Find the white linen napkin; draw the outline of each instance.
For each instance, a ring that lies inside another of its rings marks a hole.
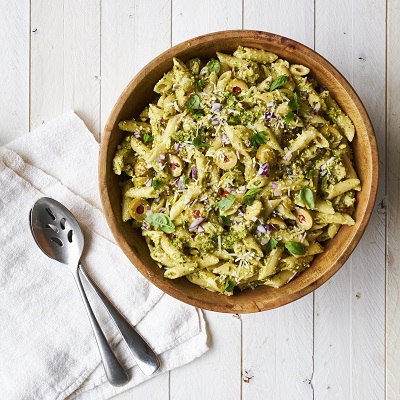
[[[97,184],[97,161],[99,146],[83,123],[73,112],[69,112],[0,149],[0,387],[1,399],[66,399],[95,400],[108,398],[149,379],[138,368],[124,342],[97,299],[86,284],[88,296],[106,336],[112,344],[118,357],[129,372],[131,379],[124,387],[113,387],[107,381],[92,331],[72,275],[66,266],[46,257],[36,245],[30,233],[28,217],[30,209],[36,200],[43,196],[53,197],[70,209],[81,225],[85,238],[85,248],[82,260],[89,273],[103,291],[160,356],[161,366],[158,374],[185,364],[207,351],[207,336],[202,311],[178,301],[163,293],[144,278],[133,266],[115,243],[102,213]]]

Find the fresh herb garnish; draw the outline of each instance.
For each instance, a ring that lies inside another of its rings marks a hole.
[[[152,187],[156,190],[160,188],[164,185],[164,182],[162,180],[158,179],[153,179],[152,182]]]
[[[306,175],[306,178],[310,179],[313,178],[314,172],[314,170],[312,169],[308,171]]]
[[[251,135],[250,140],[251,143],[254,148],[258,148],[259,146],[268,142],[267,135],[268,134],[264,131],[259,131],[261,132],[255,132]]]
[[[298,98],[297,93],[295,93],[294,92],[293,97],[289,102],[289,107],[294,111],[298,111],[299,107]]]
[[[314,210],[315,206],[314,192],[309,188],[308,187],[304,187],[300,192],[300,197],[303,202],[304,202],[308,209],[313,210]]]
[[[292,241],[289,241],[285,243],[285,247],[291,254],[296,255],[304,255],[306,252],[306,250],[304,246],[300,243]]]
[[[175,230],[175,226],[168,215],[161,213],[152,213],[148,215],[147,216],[145,220],[146,222],[168,234],[173,233]]]
[[[269,252],[276,248],[278,243],[278,242],[275,238],[271,238],[266,245],[266,251]]]
[[[252,188],[254,189],[249,189],[245,194],[243,198],[243,202],[248,206],[250,206],[254,203],[256,196],[262,189],[260,188]]]
[[[223,211],[227,211],[233,204],[235,202],[236,198],[233,194],[230,194],[228,195],[217,202],[214,204],[218,207]]]
[[[221,68],[219,60],[213,59],[207,63],[208,70],[209,68],[210,73],[213,72],[217,75],[219,74]]]
[[[197,79],[194,84],[195,91],[199,92],[202,91],[203,88],[205,83],[203,79]]]
[[[210,145],[211,144],[204,142],[204,138],[203,136],[199,134],[192,140],[192,144],[197,148],[206,147],[210,147]]]
[[[227,279],[225,283],[225,291],[228,292],[232,292],[235,286],[235,282],[228,279]]]
[[[221,216],[223,215],[219,216],[218,218],[222,224],[222,225],[227,226],[231,225],[232,222],[230,217],[228,216]]]
[[[144,133],[142,139],[144,144],[152,143],[153,139],[152,135],[148,134],[149,133]]]
[[[270,92],[285,84],[288,80],[288,77],[285,75],[280,75],[273,81],[270,88],[269,89]]]
[[[327,182],[328,178],[326,174],[322,179],[320,185],[321,190],[324,191],[325,191],[327,184]]]
[[[202,116],[204,116],[204,111],[202,109],[198,109],[200,110],[196,110],[193,114],[193,117],[195,120]]]
[[[295,116],[295,115],[292,111],[288,113],[285,118],[285,124],[287,125],[291,124],[289,123],[294,120]]]
[[[198,95],[196,94],[194,94],[190,96],[185,103],[185,108],[189,110],[196,110],[200,109],[200,99]]]
[[[184,184],[187,185],[189,184],[189,178],[188,177],[184,177]]]

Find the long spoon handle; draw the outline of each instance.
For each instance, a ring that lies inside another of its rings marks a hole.
[[[112,304],[90,277],[81,262],[79,264],[79,268],[82,273],[98,296],[103,303],[109,314],[119,329],[123,338],[142,372],[147,375],[151,375],[158,370],[160,363],[159,359],[155,353],[148,344],[120,313]]]
[[[74,274],[75,279],[88,315],[98,346],[103,363],[106,375],[110,383],[115,386],[121,386],[128,382],[129,378],[127,374],[115,356],[108,343],[101,329],[90,305],[85,292],[77,270]]]

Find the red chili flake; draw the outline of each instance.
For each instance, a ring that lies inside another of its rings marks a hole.
[[[241,93],[242,89],[240,87],[236,86],[232,88],[232,90],[235,95],[237,95]]]
[[[136,213],[138,214],[142,214],[144,211],[144,207],[143,205],[139,205],[136,209]]]
[[[224,192],[220,195],[223,197],[226,197],[229,193],[230,195],[230,192],[225,190],[226,191],[222,191]]]
[[[306,219],[305,218],[303,215],[299,215],[297,218],[300,223],[304,223]]]
[[[200,210],[194,210],[192,213],[193,217],[197,219],[198,218],[200,217]]]

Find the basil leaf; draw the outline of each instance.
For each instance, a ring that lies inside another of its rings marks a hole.
[[[184,184],[187,185],[189,184],[189,178],[188,177],[184,177]]]
[[[306,250],[304,246],[300,243],[292,241],[289,241],[285,243],[285,247],[291,254],[296,255],[304,255],[306,252]]]
[[[308,209],[313,210],[314,210],[315,206],[314,192],[309,188],[308,187],[304,187],[300,192],[300,197],[303,202],[304,202]]]
[[[202,79],[199,79],[195,81],[194,86],[195,87],[195,91],[199,92],[202,91],[203,88],[205,83]]]
[[[210,144],[204,142],[204,139],[202,135],[198,135],[192,140],[192,144],[197,148],[206,147],[210,147]]]
[[[221,68],[220,63],[218,60],[212,59],[207,64],[208,70],[209,68],[210,73],[213,72],[217,75],[219,74]]]
[[[299,107],[298,98],[297,93],[294,93],[293,97],[289,102],[289,107],[294,111],[298,111]]]
[[[287,125],[291,124],[289,123],[294,120],[295,116],[295,115],[292,111],[288,113],[285,118],[285,124]]]
[[[148,133],[144,133],[143,137],[142,139],[144,144],[147,144],[152,142],[153,141],[153,137],[149,134]]]
[[[193,117],[195,120],[202,116],[204,116],[204,112],[201,108],[200,110],[198,110],[193,113]]]
[[[320,185],[321,190],[324,191],[325,191],[327,184],[327,182],[328,178],[326,174],[322,179]]]
[[[148,215],[147,216],[145,220],[145,221],[157,228],[168,234],[172,233],[175,231],[175,227],[169,216],[165,214],[161,213],[152,213]]]
[[[225,291],[228,292],[232,292],[235,286],[235,282],[227,279],[225,285]]]
[[[285,75],[280,75],[273,81],[269,90],[270,92],[287,83],[288,79],[289,78]]]
[[[165,183],[161,180],[157,179],[153,179],[152,182],[152,187],[156,190],[163,186],[164,184]]]
[[[268,134],[264,131],[259,131],[261,132],[256,132],[251,135],[250,140],[251,143],[254,148],[258,148],[259,146],[268,142],[267,135]]]
[[[185,108],[189,110],[196,110],[200,109],[200,99],[198,95],[196,94],[192,94],[185,103]]]
[[[266,250],[269,252],[276,248],[278,243],[278,242],[275,238],[271,238],[267,244],[266,246]]]
[[[254,188],[249,190],[244,194],[243,201],[247,206],[251,206],[254,203],[256,196],[262,189],[260,188]]]
[[[218,217],[220,221],[223,224],[221,225],[227,226],[231,225],[232,222],[230,217],[228,216],[220,216]]]
[[[235,202],[236,198],[233,194],[230,194],[228,195],[217,202],[214,204],[218,207],[223,211],[227,211],[233,204]]]

